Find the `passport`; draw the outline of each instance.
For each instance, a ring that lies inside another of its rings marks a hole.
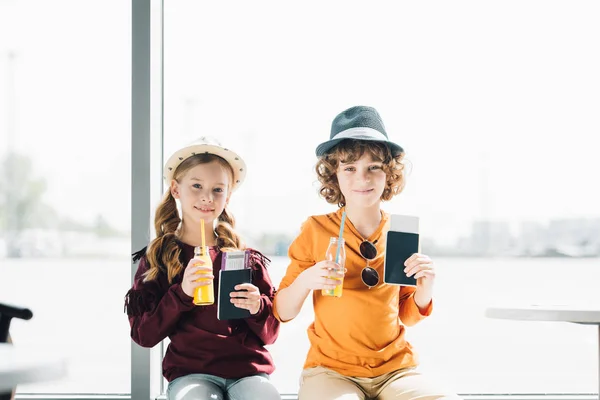
[[[225,320],[242,319],[251,316],[250,311],[248,310],[236,307],[231,301],[230,293],[236,291],[234,286],[244,283],[252,283],[252,270],[249,265],[249,250],[243,251],[228,251],[223,253],[222,258],[221,269],[219,273],[217,318],[220,320]]]

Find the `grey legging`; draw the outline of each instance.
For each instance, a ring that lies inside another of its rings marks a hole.
[[[167,391],[167,400],[281,400],[281,396],[269,379],[268,375],[262,374],[237,379],[225,379],[213,375],[203,374],[191,374],[175,379],[169,383]]]

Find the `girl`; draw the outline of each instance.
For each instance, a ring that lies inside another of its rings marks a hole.
[[[417,288],[387,285],[382,282],[386,234],[389,229],[389,215],[381,210],[381,203],[400,193],[404,185],[403,148],[389,141],[380,116],[374,108],[357,106],[340,113],[333,121],[330,140],[318,146],[316,152],[319,158],[316,169],[321,186],[320,193],[327,201],[340,207],[337,212],[308,218],[303,225],[301,232],[289,248],[290,264],[275,297],[274,313],[280,321],[288,321],[297,316],[306,298],[312,290],[315,319],[308,329],[310,347],[301,377],[299,400],[368,399],[432,399],[457,397],[433,386],[416,369],[417,359],[412,347],[405,339],[405,326],[413,325],[432,313],[432,295],[435,272],[433,261],[424,254],[414,254],[406,261],[404,271],[417,279]],[[340,271],[332,261],[323,261],[331,237],[338,237],[343,213],[347,214],[343,234],[346,254],[345,273]],[[334,289],[343,277],[343,289],[341,297],[324,296],[321,291]]]
[[[264,346],[274,343],[279,333],[279,323],[272,314],[273,287],[266,268],[267,260],[259,251],[251,250],[250,257],[254,283],[237,285],[231,295],[231,302],[237,307],[249,310],[251,316],[241,320],[222,321],[217,319],[217,305],[197,306],[193,304],[194,289],[203,285],[214,285],[216,293],[223,250],[244,249],[243,243],[234,230],[234,220],[227,208],[231,194],[242,182],[245,176],[245,164],[238,155],[214,142],[202,138],[194,143],[175,152],[165,164],[164,179],[170,186],[156,211],[155,220],[156,237],[149,246],[134,254],[134,261],[140,259],[133,286],[126,295],[126,308],[131,328],[131,338],[142,347],[153,347],[168,336],[170,343],[163,360],[163,375],[168,381],[167,399],[179,399],[218,400],[281,399],[268,377],[275,370],[272,358]],[[205,223],[205,238],[214,267],[203,266],[201,261],[194,259],[194,248],[202,243],[201,218]],[[180,201],[181,218],[177,209],[176,199]],[[203,279],[198,281],[198,272],[205,272]]]

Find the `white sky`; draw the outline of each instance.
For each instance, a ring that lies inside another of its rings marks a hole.
[[[469,230],[471,220],[483,216],[511,221],[600,216],[600,191],[595,176],[600,169],[598,146],[600,95],[600,3],[593,1],[461,1],[445,2],[341,1],[289,3],[272,2],[209,2],[165,0],[165,150],[168,155],[177,146],[203,135],[213,135],[247,159],[249,177],[233,199],[233,210],[241,227],[250,232],[273,231],[294,232],[308,215],[334,209],[315,195],[314,147],[328,138],[331,120],[341,110],[360,103],[378,108],[391,138],[403,146],[413,167],[405,192],[385,206],[388,211],[421,216],[423,230],[437,238],[452,238]],[[100,2],[0,0],[0,153],[7,147],[9,99],[13,97],[15,148],[32,156],[37,174],[46,178],[50,186],[45,199],[61,212],[86,221],[101,213],[125,230],[130,224],[130,2],[114,0]],[[16,51],[12,81],[7,54]],[[15,97],[10,96],[9,81],[14,85]]]

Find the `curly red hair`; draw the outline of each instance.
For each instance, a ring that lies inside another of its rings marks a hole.
[[[366,153],[371,155],[373,159],[382,162],[383,166],[383,170],[386,174],[386,185],[381,197],[381,201],[388,201],[403,190],[405,184],[404,163],[403,164],[404,153],[393,155],[389,147],[383,142],[348,139],[342,141],[332,149],[329,153],[320,157],[315,168],[321,186],[318,193],[329,203],[336,204],[340,207],[346,206],[346,202],[344,196],[341,191],[337,178],[337,171],[340,163],[349,163],[357,161]]]

